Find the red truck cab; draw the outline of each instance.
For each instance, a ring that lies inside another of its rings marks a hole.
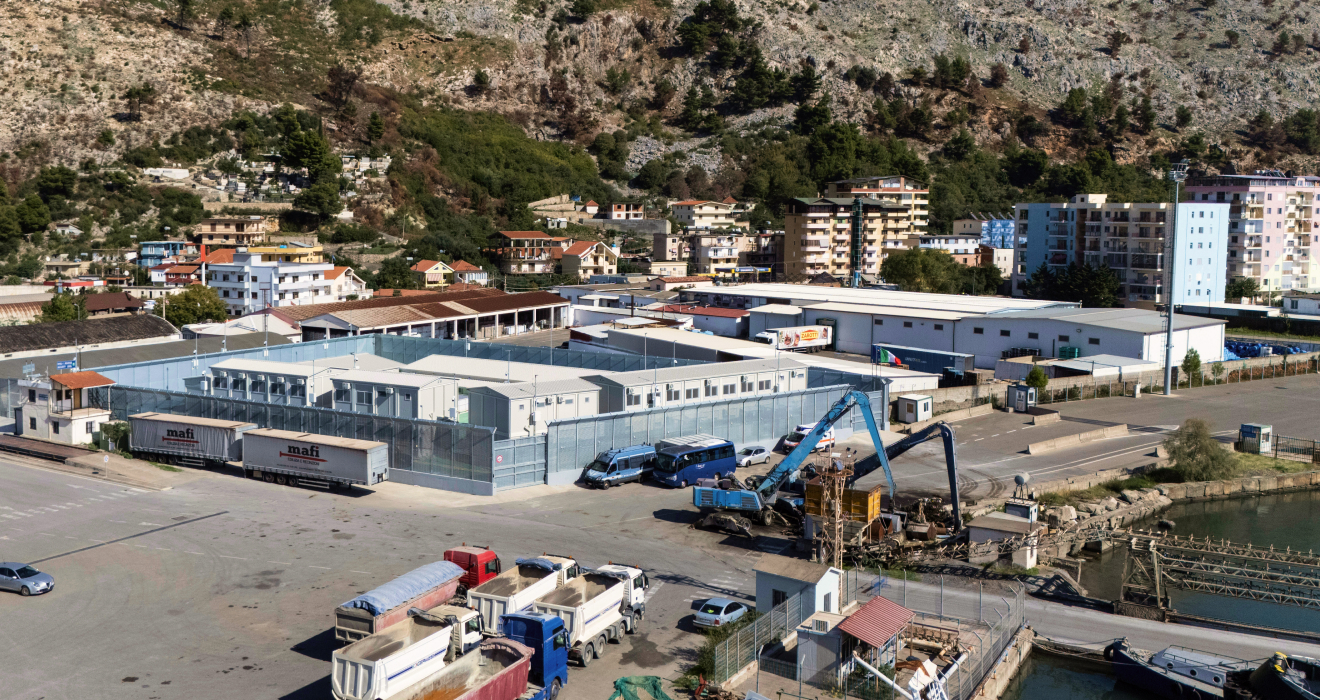
[[[465,572],[460,580],[461,590],[470,590],[495,577],[501,573],[502,567],[499,557],[487,547],[469,546],[465,545],[450,549],[444,553],[444,560],[455,564],[462,568]]]

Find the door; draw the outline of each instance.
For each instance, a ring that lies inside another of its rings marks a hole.
[[[8,568],[0,568],[0,589],[4,590],[15,591],[19,590],[18,580],[15,572]]]

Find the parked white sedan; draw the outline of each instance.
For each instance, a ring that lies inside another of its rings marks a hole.
[[[745,447],[737,453],[737,466],[741,468],[760,463],[768,463],[771,451],[763,447]]]

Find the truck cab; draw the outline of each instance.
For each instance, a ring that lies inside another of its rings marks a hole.
[[[452,660],[479,646],[483,639],[481,618],[478,612],[469,608],[453,605],[441,605],[424,612],[419,610],[409,611],[411,616],[418,616],[436,622],[448,625],[451,629],[447,660]]]
[[[473,546],[464,545],[448,550],[444,553],[444,560],[454,563],[463,569],[464,573],[460,580],[460,593],[475,587],[497,576],[502,572],[502,563],[498,556],[487,547]]]
[[[587,469],[583,477],[587,485],[599,488],[607,488],[634,481],[639,482],[649,476],[655,465],[656,453],[655,446],[644,444],[600,452]]]
[[[500,623],[506,637],[533,650],[528,677],[528,689],[519,700],[558,700],[562,687],[567,685],[568,635],[562,620],[555,615],[528,612],[507,614],[501,617]]]
[[[595,572],[621,579],[627,582],[629,588],[625,593],[623,601],[624,607],[630,608],[639,620],[645,612],[646,592],[649,588],[649,578],[641,568],[637,567],[611,563],[597,568]]]

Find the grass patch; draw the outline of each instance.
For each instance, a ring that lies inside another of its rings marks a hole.
[[[1237,454],[1239,465],[1236,476],[1245,476],[1294,473],[1315,470],[1315,465],[1309,462],[1274,458],[1266,455],[1244,454]]]
[[[1247,328],[1227,328],[1225,334],[1245,339],[1250,337],[1269,338],[1273,338],[1304,341],[1320,342],[1320,336],[1299,334],[1283,333],[1272,331],[1266,331]]]
[[[169,465],[153,462],[148,462],[153,466],[163,471],[172,472],[182,472],[183,470],[179,468]]]
[[[920,574],[910,570],[902,568],[896,569],[884,568],[880,570],[886,577],[903,581],[920,581]]]
[[[991,573],[1004,576],[1034,576],[1039,574],[1038,567],[1026,568],[1016,565],[994,565],[992,563],[984,565],[983,569]]]

